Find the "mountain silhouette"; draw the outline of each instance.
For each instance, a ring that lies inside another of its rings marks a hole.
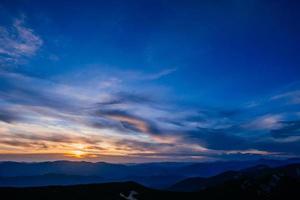
[[[28,187],[22,188],[4,187],[0,188],[0,194],[4,197],[14,200],[19,199],[29,199],[33,200],[38,199],[55,199],[60,200],[64,199],[87,200],[93,199],[116,200],[151,200],[182,199],[197,200],[195,199],[208,200],[226,199],[235,200],[241,199],[252,200],[273,200],[286,199],[297,200],[300,194],[300,164],[293,164],[282,167],[274,168],[259,166],[239,171],[229,171],[210,178],[192,179],[181,181],[181,184],[185,183],[184,188],[188,187],[188,183],[194,190],[189,192],[158,190],[146,187],[134,182],[117,182],[98,184],[93,184],[69,186]],[[177,182],[176,186],[177,188],[181,185]]]
[[[152,188],[161,189],[169,188],[169,187],[182,180],[193,177],[202,177],[198,178],[200,182],[207,181],[205,178],[212,177],[224,172],[242,170],[248,168],[248,170],[255,166],[260,166],[277,167],[299,162],[300,164],[300,159],[276,160],[272,160],[262,159],[264,160],[240,161],[221,161],[202,163],[154,163],[132,164],[116,164],[100,162],[96,163],[84,162],[60,161],[35,163],[11,162],[0,162],[0,187],[10,186],[17,187],[49,186],[52,185],[67,185],[84,184],[127,181],[133,181]],[[191,188],[186,189],[191,191]]]
[[[210,178],[192,178],[181,181],[171,187],[173,191],[167,190],[157,190],[146,187],[134,182],[113,182],[109,183],[65,186],[29,187],[24,188],[16,187],[4,187],[0,188],[0,196],[8,198],[12,200],[19,199],[29,199],[33,200],[38,199],[65,199],[86,200],[93,199],[116,200],[148,200],[185,199],[194,200],[198,199],[207,200],[227,199],[236,200],[240,199],[253,200],[270,200],[289,199],[293,200],[299,199],[300,191],[300,164],[292,164],[282,167],[272,168],[261,165],[238,171],[230,171],[219,174]],[[190,190],[187,193],[186,189]]]

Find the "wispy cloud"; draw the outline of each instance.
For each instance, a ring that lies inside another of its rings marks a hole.
[[[281,121],[283,118],[281,115],[277,114],[275,115],[271,115],[261,116],[248,123],[244,125],[243,126],[248,129],[253,130],[271,130],[280,128],[282,126]]]
[[[170,69],[165,69],[160,71],[156,73],[150,74],[144,76],[143,79],[148,80],[154,80],[159,79],[163,77],[171,74],[177,71],[179,69],[175,68],[168,68]]]
[[[79,84],[72,84],[78,77],[64,77],[64,81],[51,81],[2,70],[0,74],[0,99],[1,147],[0,152],[13,153],[20,152],[26,148],[26,153],[32,153],[38,150],[44,153],[60,153],[76,151],[80,151],[97,158],[101,155],[154,157],[158,159],[180,158],[198,158],[230,156],[244,154],[271,155],[272,152],[291,153],[287,146],[288,142],[295,146],[295,139],[282,141],[282,131],[288,131],[290,135],[298,135],[298,125],[294,125],[288,122],[298,116],[281,112],[275,113],[269,111],[267,106],[262,103],[257,107],[235,109],[207,108],[199,106],[183,106],[177,101],[167,101],[168,94],[162,99],[153,94],[154,89],[148,90],[146,83],[141,87],[135,83],[140,81],[135,79],[129,80],[121,76],[105,74],[101,77],[94,73],[90,75]],[[296,147],[294,153],[299,152]],[[264,113],[260,110],[265,107]]]
[[[33,29],[29,28],[25,25],[25,18],[24,17],[13,20],[12,26],[7,27],[3,26],[0,26],[0,64],[4,65],[5,64],[13,64],[21,62],[25,58],[34,56],[39,49],[43,45],[43,40],[35,33]]]
[[[300,121],[285,121],[287,122],[282,122],[282,127],[271,131],[272,136],[276,138],[286,138],[297,137],[298,141],[299,140],[300,132]]]
[[[300,90],[293,90],[295,91],[291,91],[276,95],[271,98],[273,100],[285,100],[290,104],[300,104]]]

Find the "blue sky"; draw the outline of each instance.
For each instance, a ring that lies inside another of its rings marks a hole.
[[[295,1],[129,1],[33,1],[28,0],[12,1],[0,0],[0,160],[36,160],[79,159],[97,161],[122,162],[181,161],[225,159],[246,159],[264,157],[289,157],[298,156],[300,151],[300,58],[298,54],[300,46],[299,3]]]

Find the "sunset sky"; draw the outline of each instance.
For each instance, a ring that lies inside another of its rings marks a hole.
[[[66,1],[0,0],[0,160],[34,161],[53,160],[78,160],[120,162],[191,161],[246,159],[266,157],[290,157],[299,156],[300,152],[300,1],[264,1],[260,0],[246,1],[227,0],[195,1],[154,0],[150,1],[131,0],[107,1]]]

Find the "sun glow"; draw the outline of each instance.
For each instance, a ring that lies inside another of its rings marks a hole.
[[[72,151],[70,154],[70,156],[77,158],[84,158],[87,154],[87,153],[80,150],[74,150],[76,151]]]

